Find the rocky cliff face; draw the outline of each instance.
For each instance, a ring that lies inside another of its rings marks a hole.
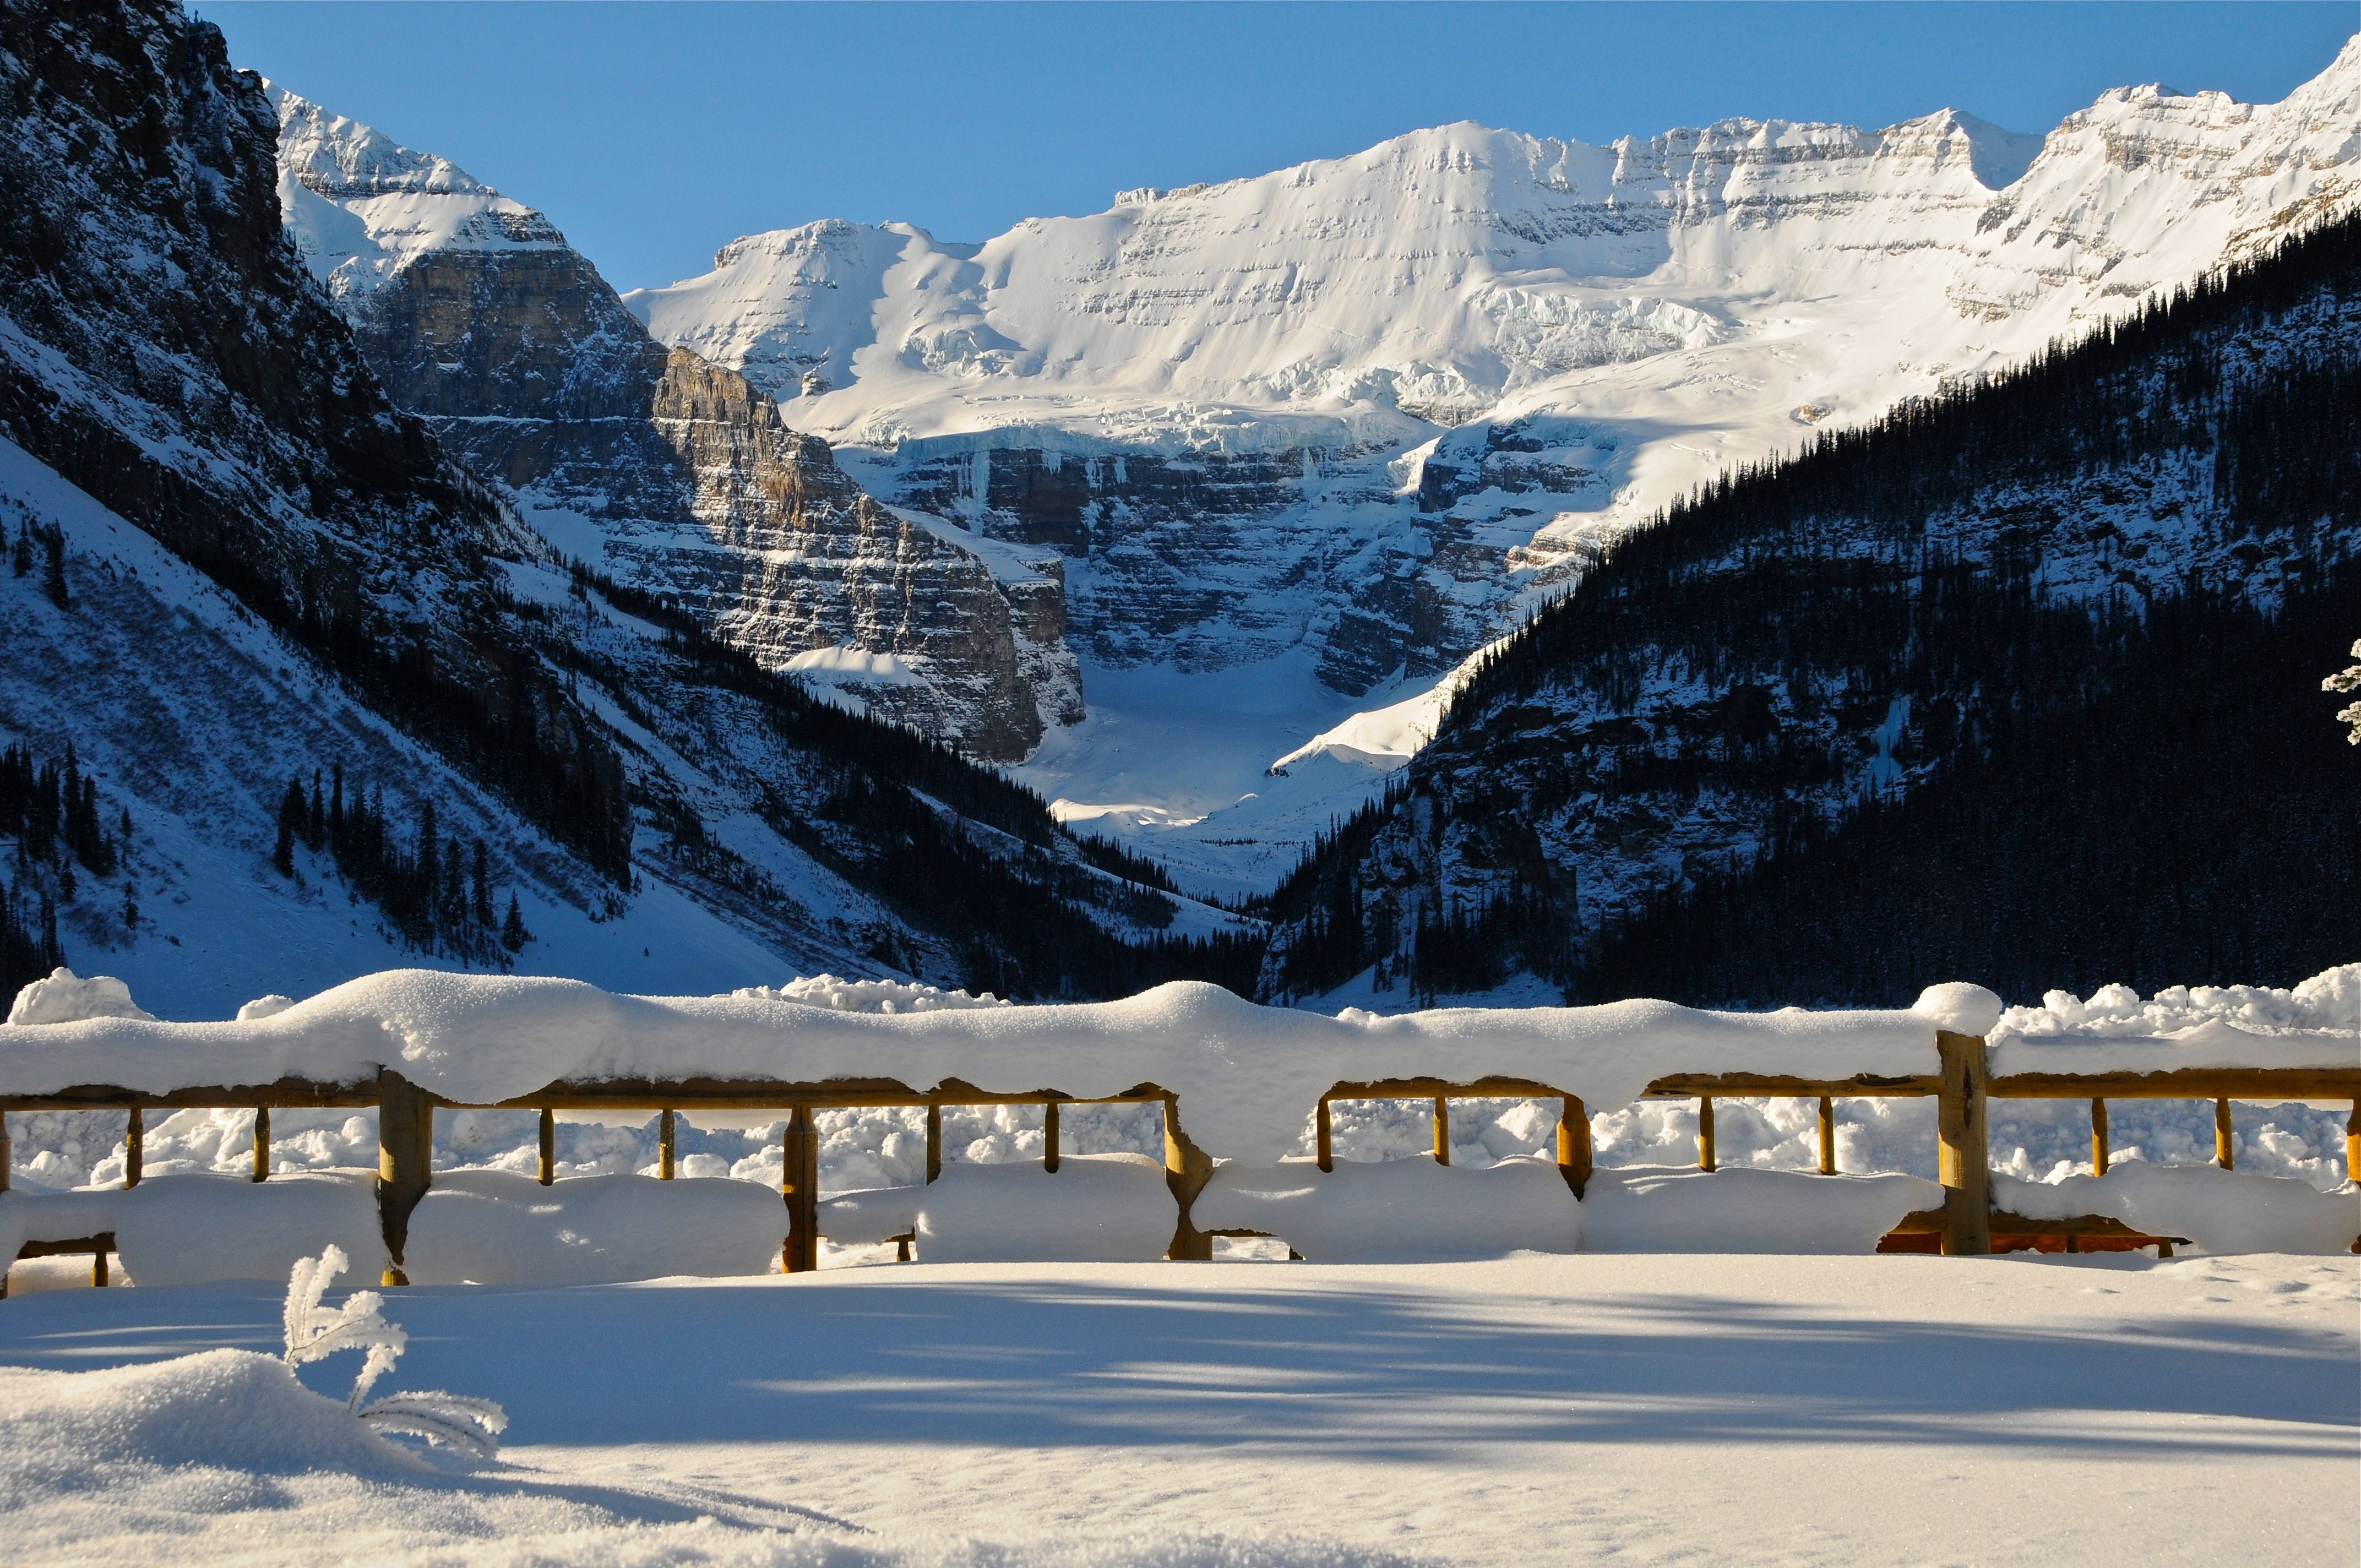
[[[9,234],[0,248],[0,427],[28,453],[219,583],[249,610],[394,705],[432,707],[455,734],[500,733],[555,761],[571,803],[544,821],[611,876],[627,875],[628,822],[618,761],[500,620],[489,557],[523,547],[526,536],[488,492],[445,461],[428,430],[391,407],[346,331],[280,236],[273,176],[277,120],[256,78],[231,70],[219,33],[162,3],[87,7],[16,3],[5,9],[6,52],[0,60],[0,181]],[[527,786],[511,775],[502,786],[522,802]]]
[[[948,532],[908,521],[875,502],[838,467],[827,444],[787,429],[770,398],[737,373],[658,344],[546,220],[456,170],[280,91],[281,202],[313,269],[332,292],[395,404],[420,416],[469,470],[500,487],[551,543],[625,583],[672,598],[768,666],[836,687],[876,712],[995,761],[1024,757],[1049,726],[1080,717],[1080,678],[1063,643],[1062,573],[1008,550],[988,562]]]

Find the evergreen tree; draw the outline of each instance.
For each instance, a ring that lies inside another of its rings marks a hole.
[[[522,919],[519,900],[512,888],[511,900],[500,930],[501,946],[511,954],[520,953],[533,938]]]
[[[57,608],[62,610],[71,607],[65,570],[65,543],[62,529],[52,524],[43,535],[46,556],[44,574],[44,591]]]

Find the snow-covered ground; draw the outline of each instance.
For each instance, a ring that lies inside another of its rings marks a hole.
[[[2350,1564],[2361,1522],[2352,1479],[2361,1450],[2361,1262],[2312,1257],[1580,1257],[1441,1265],[978,1265],[639,1286],[394,1291],[385,1310],[412,1337],[389,1388],[441,1388],[499,1401],[511,1421],[498,1464],[464,1475],[372,1456],[355,1442],[300,1442],[291,1393],[223,1377],[223,1359],[157,1365],[198,1351],[279,1349],[277,1285],[38,1294],[0,1305],[0,1488],[11,1561],[142,1563],[1098,1564],[1222,1568],[1617,1562]],[[302,1369],[306,1385],[342,1399],[350,1363]]]

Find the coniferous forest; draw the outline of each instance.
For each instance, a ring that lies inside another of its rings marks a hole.
[[[2361,517],[2361,220],[2330,223],[2009,372],[1906,404],[1860,430],[1819,433],[1797,457],[1736,470],[1609,551],[1571,596],[1535,618],[1474,675],[1433,743],[1384,798],[1339,828],[1278,891],[1266,993],[1316,992],[1367,968],[1421,998],[1487,989],[1519,970],[1549,976],[1580,1002],[1648,993],[1689,1002],[1905,1003],[1932,980],[1971,979],[2020,999],[2056,986],[2296,981],[2353,953],[2361,936],[2361,756],[2345,743],[2319,685],[2361,628],[2361,577],[2350,561]]]

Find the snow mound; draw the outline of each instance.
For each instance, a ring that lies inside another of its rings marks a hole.
[[[1259,1230],[1280,1237],[1305,1258],[1317,1262],[1373,1255],[1498,1256],[1519,1251],[1573,1252],[1580,1241],[1582,1211],[1554,1162],[1516,1157],[1482,1169],[1443,1166],[1427,1157],[1381,1162],[1341,1162],[1325,1174],[1313,1164],[1291,1162],[1272,1169],[1221,1166],[1191,1210],[1200,1228]]]
[[[933,985],[873,980],[854,981],[824,974],[809,978],[798,977],[779,987],[745,987],[730,992],[733,999],[755,1001],[783,1001],[819,1006],[844,1013],[890,1014],[1012,1006],[989,992],[975,996],[963,990],[947,991]]]
[[[926,1263],[1023,1261],[1093,1262],[1148,1261],[1165,1256],[1173,1238],[1179,1213],[1161,1165],[1140,1155],[1066,1157],[1053,1174],[1037,1163],[954,1167],[925,1189],[914,1216],[916,1258]]]
[[[111,976],[77,977],[69,968],[60,966],[46,979],[34,981],[18,991],[5,1023],[23,1025],[49,1025],[103,1018],[120,1018],[154,1022],[155,1017],[133,1003],[126,982]]]
[[[789,1223],[779,1191],[749,1182],[719,1179],[658,1179],[635,1176],[587,1177],[543,1186],[534,1179],[505,1170],[439,1172],[412,1216],[403,1267],[414,1284],[549,1285],[605,1283],[666,1277],[738,1277],[775,1272]]]
[[[1585,1192],[1583,1247],[1589,1252],[1856,1254],[1874,1252],[1879,1239],[1907,1213],[1938,1206],[1943,1201],[1938,1184],[1903,1174],[1861,1177],[1755,1169],[1698,1170],[1630,1168],[1594,1171]]]
[[[2070,1176],[2052,1183],[2027,1181],[1994,1173],[1992,1196],[1995,1208],[2038,1220],[2102,1215],[2118,1219],[2142,1233],[2186,1237],[2209,1253],[2345,1254],[2361,1234],[2361,1191],[2349,1183],[2338,1191],[2323,1193],[2299,1180],[2202,1166],[2167,1167],[2136,1160],[2114,1166],[2105,1177]]]
[[[159,1363],[97,1371],[64,1373],[0,1367],[0,1497],[14,1505],[69,1488],[110,1485],[145,1469],[194,1466],[268,1473],[334,1470],[388,1479],[432,1473],[425,1464],[356,1421],[344,1401],[313,1393],[277,1356],[222,1348]]]
[[[1985,1036],[2003,1015],[2003,1000],[1990,990],[1971,983],[1954,981],[1927,987],[1910,1011],[1931,1020],[1938,1030],[1967,1036]]]
[[[2361,1025],[2361,962],[2329,969],[2290,990],[2246,985],[2169,987],[2145,1001],[2134,988],[2119,983],[2102,987],[2084,1001],[2061,989],[2046,992],[2041,1005],[2010,1007],[1998,1016],[1996,1032],[2031,1038],[2179,1037],[2212,1023],[2223,1023],[2253,1034],[2283,1035],[2323,1030],[2352,1030]]]
[[[314,1173],[278,1176],[264,1183],[211,1175],[153,1175],[136,1188],[52,1193],[0,1191],[0,1256],[14,1258],[27,1240],[67,1241],[112,1231],[125,1271],[142,1286],[171,1286],[235,1279],[284,1279],[296,1261],[331,1244],[340,1248],[373,1278],[386,1265],[372,1173]]]
[[[2083,1000],[2062,989],[2048,992],[2039,1006],[2014,1006],[2002,1013],[1991,1033],[1994,1072],[2161,1070],[2180,1067],[2361,1066],[2361,963],[2336,966],[2288,989],[2246,985],[2169,987],[2145,1000],[2127,984],[2105,985]],[[2068,1047],[2079,1047],[2070,1067],[2052,1052]]]
[[[247,1022],[268,1018],[288,1010],[296,1004],[293,998],[279,993],[272,993],[243,1003],[236,1015],[236,1021]]]

